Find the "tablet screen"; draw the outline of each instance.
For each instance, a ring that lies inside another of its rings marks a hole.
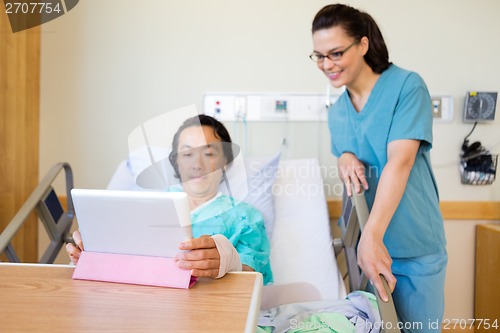
[[[122,254],[167,257],[172,257],[179,252],[178,247],[179,243],[192,237],[191,228],[190,212],[186,193],[180,192],[146,191],[126,191],[83,189],[72,189],[71,194],[75,209],[76,216],[83,242],[85,251]]]

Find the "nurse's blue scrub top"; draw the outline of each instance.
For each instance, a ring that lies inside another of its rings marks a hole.
[[[391,256],[395,258],[405,258],[421,256],[443,251],[445,247],[445,240],[442,215],[440,211],[438,191],[431,166],[429,150],[432,146],[432,103],[425,83],[417,73],[407,71],[392,65],[380,75],[364,107],[360,112],[356,111],[346,90],[329,110],[328,121],[331,135],[332,153],[337,157],[346,152],[353,153],[365,166],[365,172],[369,186],[365,194],[369,208],[372,207],[379,179],[387,161],[387,144],[393,140],[410,139],[420,140],[421,143],[401,201],[385,233],[384,242]]]

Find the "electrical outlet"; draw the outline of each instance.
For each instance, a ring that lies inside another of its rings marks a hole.
[[[433,111],[433,120],[436,122],[451,122],[453,118],[453,96],[448,96],[442,95],[444,96],[431,96],[432,105]]]
[[[433,99],[432,97],[433,113],[433,117],[439,119],[442,117],[442,109],[441,111],[442,103],[441,98],[434,97]]]

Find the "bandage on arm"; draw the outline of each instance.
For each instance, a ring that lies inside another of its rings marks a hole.
[[[234,271],[242,271],[242,265],[240,260],[240,256],[232,244],[225,236],[220,234],[215,235],[211,236],[215,243],[218,251],[220,255],[220,262],[219,273],[217,279],[223,277],[227,272]]]

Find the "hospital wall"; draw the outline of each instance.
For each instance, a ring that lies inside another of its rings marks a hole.
[[[119,162],[127,156],[127,135],[141,123],[167,111],[193,103],[201,111],[203,92],[259,92],[324,93],[327,81],[308,57],[312,49],[310,26],[314,14],[330,1],[271,0],[195,0],[177,1],[85,0],[64,16],[42,26],[40,144],[40,175],[44,175],[54,163],[68,161],[73,168],[76,187],[104,188]],[[368,11],[379,24],[388,45],[391,61],[401,67],[417,71],[424,78],[432,95],[452,95],[454,102],[453,120],[448,123],[435,123],[432,159],[442,201],[500,201],[500,180],[489,186],[461,185],[458,170],[460,146],[473,125],[462,121],[464,97],[467,90],[499,91],[500,22],[497,17],[500,12],[500,3],[496,0],[432,0],[410,1],[393,0],[363,1],[344,1]],[[236,141],[246,148],[247,156],[269,156],[281,148],[284,158],[316,158],[329,170],[333,170],[336,161],[331,155],[328,129],[325,122],[291,123],[227,123]],[[483,221],[446,221],[450,265],[448,269],[445,318],[473,318],[474,226]],[[495,153],[500,153],[500,121],[478,125],[471,137]],[[329,174],[324,177],[330,195],[338,196],[338,179]],[[282,146],[284,136],[287,144]]]

